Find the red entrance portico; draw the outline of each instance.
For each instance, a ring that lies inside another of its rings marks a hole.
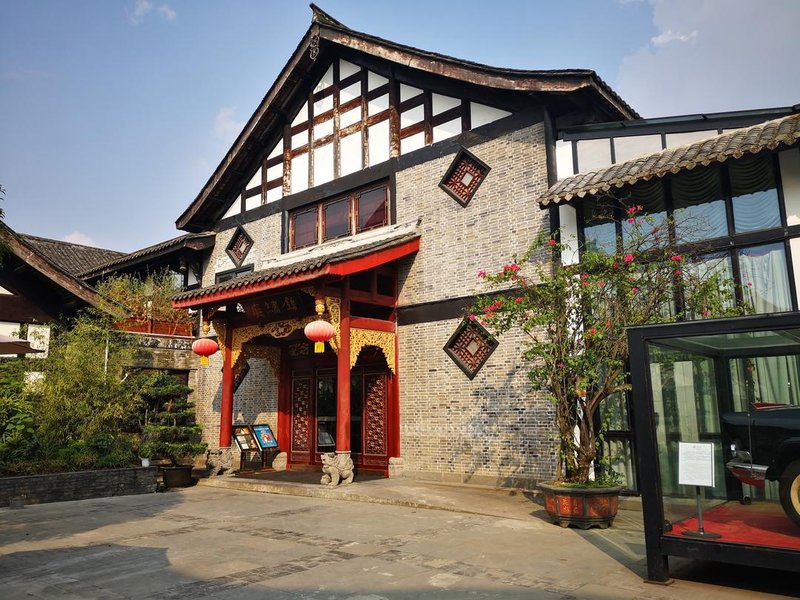
[[[248,372],[247,358],[258,357],[266,359],[278,381],[278,438],[280,450],[287,452],[288,465],[319,464],[323,452],[350,453],[356,467],[388,471],[388,458],[400,456],[398,355],[396,318],[397,294],[396,261],[419,250],[419,232],[406,229],[359,244],[344,244],[284,255],[278,264],[223,283],[183,293],[172,300],[176,308],[202,309],[204,325],[212,324],[219,337],[223,363],[222,371],[219,448],[231,448],[235,387]],[[314,354],[312,343],[303,335],[304,326],[317,318],[316,305],[324,309],[322,317],[333,325],[335,334],[322,353]]]

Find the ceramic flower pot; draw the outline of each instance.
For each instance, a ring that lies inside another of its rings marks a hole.
[[[612,525],[617,514],[619,503],[619,496],[622,486],[607,488],[583,487],[566,487],[550,482],[538,483],[538,487],[544,494],[546,511],[555,524],[565,527],[572,525],[582,529],[587,529],[593,527],[606,528]]]

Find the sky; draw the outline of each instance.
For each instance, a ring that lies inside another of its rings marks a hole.
[[[7,224],[18,232],[129,252],[180,235],[173,222],[193,201],[279,73],[311,23],[311,12],[305,0],[5,0],[0,3],[0,185],[7,190],[1,204]],[[644,117],[788,106],[800,103],[800,0],[458,0],[316,0],[319,6],[348,27],[411,46],[495,66],[526,69],[588,68],[594,70]]]

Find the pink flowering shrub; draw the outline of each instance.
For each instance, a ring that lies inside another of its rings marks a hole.
[[[631,206],[624,211],[625,237],[617,240],[617,251],[610,254],[591,248],[582,248],[580,264],[563,265],[560,254],[569,248],[556,235],[541,236],[523,256],[494,273],[481,272],[480,277],[494,292],[479,298],[469,318],[478,321],[497,335],[516,327],[528,335],[522,353],[530,365],[529,376],[534,386],[546,392],[554,404],[560,444],[556,480],[577,483],[588,483],[592,464],[598,459],[598,443],[603,437],[597,426],[602,402],[614,394],[626,392],[629,388],[627,328],[646,324],[741,314],[744,308],[735,304],[732,282],[720,280],[719,270],[696,267],[685,247],[678,254],[661,229],[654,227],[640,206]],[[576,426],[580,433],[576,442]]]

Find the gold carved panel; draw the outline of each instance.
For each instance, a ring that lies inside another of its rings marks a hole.
[[[395,368],[396,361],[395,340],[395,333],[355,328],[350,328],[350,368],[354,366],[362,349],[366,346],[374,346],[379,348],[383,353],[388,366],[392,373],[396,373]]]

